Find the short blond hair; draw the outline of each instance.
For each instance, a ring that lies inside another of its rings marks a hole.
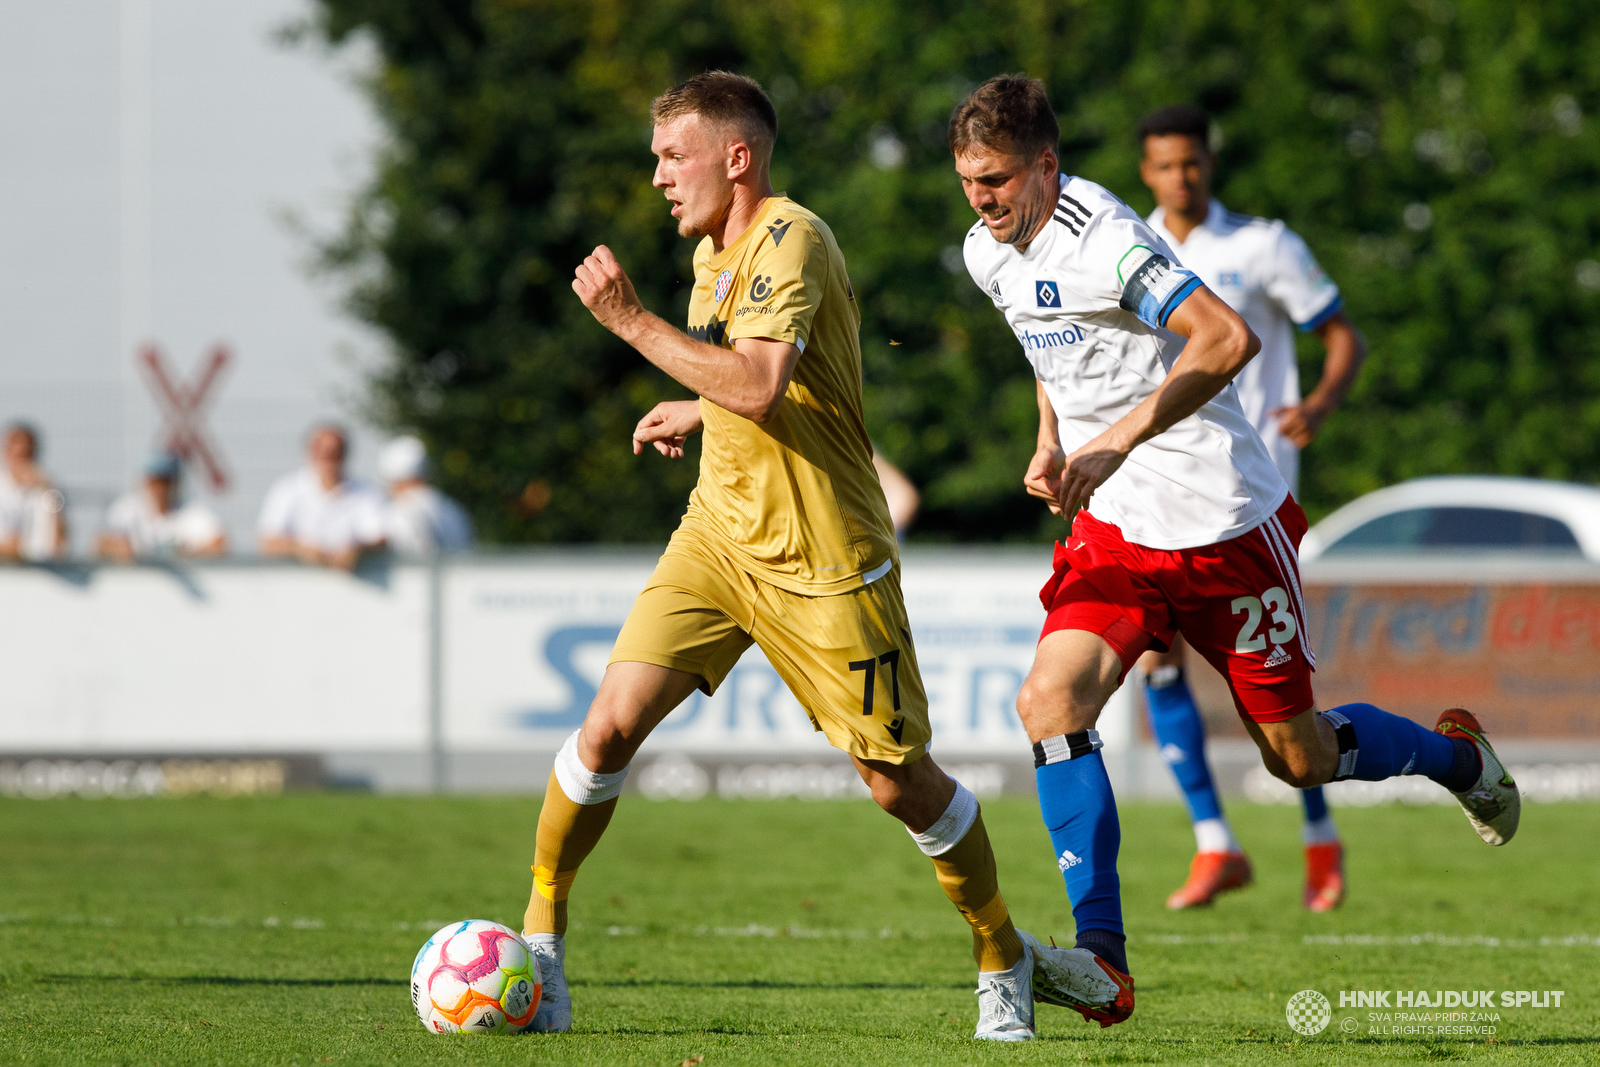
[[[698,114],[711,122],[736,128],[751,145],[761,144],[769,150],[775,141],[778,128],[776,111],[758,82],[746,76],[719,70],[696,75],[656,97],[651,105],[650,116],[653,125],[660,125],[690,114]]]

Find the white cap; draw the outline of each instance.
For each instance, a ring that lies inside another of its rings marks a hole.
[[[425,445],[415,436],[402,436],[390,442],[383,448],[379,458],[379,470],[381,478],[387,483],[424,478],[428,471],[428,460]]]

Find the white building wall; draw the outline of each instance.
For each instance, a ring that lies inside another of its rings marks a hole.
[[[226,343],[235,357],[208,420],[235,479],[230,493],[212,498],[202,478],[190,478],[191,490],[221,510],[237,548],[252,549],[254,516],[271,478],[298,464],[302,433],[315,419],[336,418],[357,430],[354,467],[370,470],[377,442],[358,422],[363,370],[382,357],[382,341],[341,313],[339,280],[311,273],[312,234],[335,232],[351,195],[365,180],[380,131],[354,80],[362,52],[333,55],[312,44],[285,45],[280,31],[308,14],[306,0],[53,0],[49,3],[0,1],[0,346],[0,420],[28,419],[44,431],[44,465],[70,494],[75,546],[86,546],[109,499],[130,485],[158,438],[160,413],[134,364],[135,350],[146,341],[159,345],[180,378],[188,378],[213,344]]]

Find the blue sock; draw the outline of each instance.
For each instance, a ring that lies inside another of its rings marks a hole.
[[[1206,761],[1204,724],[1181,668],[1159,668],[1152,673],[1145,686],[1146,703],[1150,725],[1162,758],[1170,767],[1183,793],[1193,822],[1221,817],[1221,805]]]
[[[1460,793],[1461,768],[1455,739],[1426,729],[1409,719],[1386,712],[1370,704],[1356,703],[1339,706],[1322,714],[1335,727],[1339,745],[1340,759],[1335,780],[1352,778],[1365,781],[1379,781],[1402,774],[1420,774]]]
[[[1121,835],[1115,803],[1096,731],[1090,730],[1046,739],[1034,745],[1038,796],[1042,816],[1063,874],[1080,941],[1086,931],[1094,930],[1114,934],[1119,946],[1124,935],[1120,899],[1120,883],[1116,867]],[[1126,973],[1126,958],[1114,959],[1105,937],[1093,942],[1109,951],[1097,953]]]
[[[1328,808],[1322,786],[1300,790],[1305,822],[1310,823],[1319,822],[1328,816]]]

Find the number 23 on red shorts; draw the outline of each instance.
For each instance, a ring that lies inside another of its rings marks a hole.
[[[1123,677],[1146,648],[1169,648],[1177,631],[1227,680],[1239,715],[1257,722],[1285,721],[1314,704],[1310,674],[1314,667],[1298,570],[1298,546],[1308,526],[1301,507],[1289,495],[1272,517],[1239,537],[1197,548],[1158,550],[1125,541],[1119,528],[1080,510],[1068,540],[1055,546],[1054,573],[1039,595],[1048,614],[1040,639],[1056,630],[1077,629],[1096,633],[1108,642],[1121,660]]]

